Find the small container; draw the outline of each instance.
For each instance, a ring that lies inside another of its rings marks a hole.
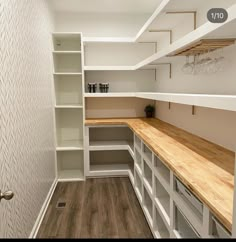
[[[103,93],[108,93],[109,89],[109,84],[107,83],[101,83],[99,84],[100,90],[100,92]]]
[[[95,83],[88,83],[88,89],[89,93],[96,93],[97,89],[97,84]]]

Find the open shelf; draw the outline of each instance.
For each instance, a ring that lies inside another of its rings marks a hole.
[[[168,229],[162,219],[162,218],[159,213],[158,209],[155,206],[154,219],[154,233],[156,238],[161,238],[165,239],[170,238],[170,234]]]
[[[144,211],[147,218],[148,222],[151,226],[152,228],[153,226],[153,203],[151,198],[145,187],[144,186],[143,195],[143,201]]]
[[[84,178],[84,165],[83,167],[84,162],[83,151],[59,151],[58,153],[57,151],[58,171],[58,178],[60,181],[64,181],[83,180]]]
[[[59,141],[59,142],[57,146],[57,151],[76,150],[82,150],[84,149],[83,140],[63,140]]]
[[[170,185],[170,171],[156,155],[154,157],[154,170],[156,174],[158,177],[158,178],[165,187],[168,191],[168,189]]]
[[[134,173],[134,164],[133,160],[128,151],[122,151],[90,151],[90,174],[93,175],[123,175],[128,175],[128,171],[131,171],[133,175]]]
[[[166,224],[170,226],[170,196],[169,194],[157,178],[155,176],[155,202],[162,214],[162,218],[165,220]]]
[[[133,148],[134,144],[133,138],[133,134],[129,128],[120,126],[121,127],[90,127],[89,130],[89,150],[127,150],[129,151],[131,156],[134,157],[134,153]]]
[[[200,236],[198,234],[187,219],[178,208],[179,207],[175,206],[175,231],[177,235],[177,237],[182,238],[199,238]]]
[[[147,145],[143,143],[143,156],[147,162],[148,162],[151,167],[152,165],[152,152],[148,147]]]
[[[81,34],[79,33],[53,33],[53,38],[54,50],[57,51],[81,51]]]
[[[147,164],[145,160],[143,162],[143,174],[144,182],[145,182],[148,189],[149,189],[150,193],[153,193],[153,176],[152,171],[148,164]]]
[[[127,92],[120,93],[116,92],[118,93],[112,92],[114,93],[109,92],[111,93],[86,93],[85,92],[84,97],[89,98],[100,98],[115,97],[135,97],[135,93],[128,92],[126,93]]]
[[[63,55],[59,55],[55,54],[53,55],[54,59],[54,67],[55,73],[81,73],[82,71],[82,66],[81,55],[69,54]]]
[[[84,106],[82,105],[83,101],[83,91],[82,76],[70,76],[58,75],[60,76],[55,76],[55,88],[56,104],[58,107],[62,106],[66,106],[77,107],[78,105],[78,108]]]
[[[84,69],[86,71],[131,71],[135,70],[135,66],[85,66]]]
[[[163,58],[167,56],[171,55],[184,48],[188,46],[197,42],[202,39],[219,39],[223,37],[226,38],[232,38],[232,32],[233,26],[235,29],[236,17],[235,13],[236,11],[236,4],[235,4],[230,7],[226,10],[230,13],[228,20],[221,24],[216,24],[208,22],[207,22],[195,30],[189,33],[180,39],[176,41],[172,44],[168,46],[164,49],[154,54],[150,57],[139,63],[135,66],[135,69],[138,69],[155,62],[155,63],[159,62],[163,62]]]
[[[53,72],[54,76],[82,76],[82,72],[54,72],[54,74]]]
[[[92,143],[102,141],[107,142],[108,146],[109,144],[109,142],[117,142],[129,144],[130,142],[133,143],[133,134],[131,130],[127,127],[123,126],[119,126],[115,127],[90,127],[89,130],[89,134],[90,146],[91,144]]]
[[[80,55],[81,55],[82,52],[80,51],[53,51],[53,54],[58,55],[75,54]]]
[[[56,109],[56,118],[57,138],[57,146],[60,147],[69,147],[67,146],[73,147],[80,148],[81,140],[83,140],[83,110],[81,109],[76,110],[70,109]]]

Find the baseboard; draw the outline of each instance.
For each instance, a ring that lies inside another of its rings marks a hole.
[[[50,189],[43,205],[40,211],[33,228],[29,237],[30,239],[35,238],[36,238],[37,234],[42,222],[48,207],[51,199],[52,197],[58,182],[58,179],[56,178],[53,183]]]

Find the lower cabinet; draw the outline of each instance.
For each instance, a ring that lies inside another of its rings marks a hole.
[[[136,194],[152,232],[155,238],[199,238],[203,237],[210,238],[231,238],[230,233],[210,213],[207,207],[195,196],[191,192],[174,174],[158,156],[152,152],[148,145],[127,127],[113,126],[108,128],[104,127],[96,127],[86,128],[86,154],[87,171],[86,176],[129,176]],[[63,164],[63,154],[62,156],[62,166]],[[83,169],[78,166],[78,170]]]

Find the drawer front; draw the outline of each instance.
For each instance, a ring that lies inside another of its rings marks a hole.
[[[203,203],[196,198],[177,178],[176,180],[176,190],[179,194],[187,199],[202,215],[203,213]]]

